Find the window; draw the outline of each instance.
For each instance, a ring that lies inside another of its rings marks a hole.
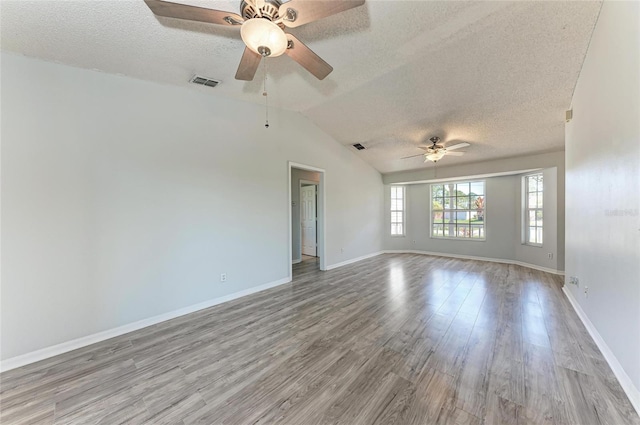
[[[405,236],[404,221],[404,210],[405,206],[404,202],[405,188],[404,186],[391,186],[391,236]]]
[[[432,203],[431,214],[431,236],[437,238],[447,238],[485,240],[485,215],[486,201],[485,203],[485,181],[431,184],[431,199]]]
[[[537,245],[541,246],[543,242],[543,176],[540,172],[539,174],[528,175],[524,177],[524,242],[531,245]]]

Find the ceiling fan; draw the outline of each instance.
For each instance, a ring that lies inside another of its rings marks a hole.
[[[366,0],[291,0],[285,3],[280,0],[241,0],[240,5],[240,15],[234,13],[159,0],[144,0],[155,15],[222,25],[240,27],[241,37],[246,46],[235,77],[239,80],[252,81],[262,57],[273,57],[286,54],[320,80],[324,79],[333,70],[331,66],[290,33],[284,33],[285,27],[293,28],[363,5]]]
[[[462,156],[465,152],[454,152],[454,150],[470,146],[470,144],[466,142],[458,143],[450,146],[446,146],[440,143],[441,141],[440,137],[434,136],[428,140],[433,144],[430,146],[419,146],[419,148],[425,150],[426,152],[422,154],[405,157],[400,159],[405,159],[424,155],[425,159],[424,162],[431,161],[435,163],[441,159],[446,155],[455,156]]]

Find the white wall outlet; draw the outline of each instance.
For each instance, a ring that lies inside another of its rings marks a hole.
[[[588,286],[585,286],[584,289],[584,294],[587,299],[588,297]]]
[[[548,259],[553,259],[553,253],[548,253]]]
[[[220,276],[220,282],[226,282],[227,280],[227,275],[226,273],[222,273]]]
[[[570,276],[569,279],[569,283],[574,285],[579,286],[579,281],[578,277],[574,276]]]

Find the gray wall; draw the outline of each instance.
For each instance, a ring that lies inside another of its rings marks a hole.
[[[557,168],[544,169],[544,243],[542,247],[535,247],[522,244],[522,235],[521,226],[523,209],[521,188],[522,175],[515,175],[481,178],[485,181],[486,205],[485,230],[487,236],[485,241],[467,240],[451,240],[430,237],[430,227],[429,207],[430,195],[429,184],[406,184],[406,237],[392,237],[389,230],[390,214],[390,185],[385,185],[385,214],[384,245],[386,250],[413,250],[518,261],[553,270],[562,270],[560,260],[564,257],[560,254],[557,234],[558,223],[557,210]],[[549,259],[547,253],[553,253],[553,258]]]
[[[414,250],[518,261],[552,270],[564,271],[564,152],[549,153],[452,166],[439,167],[436,181],[433,169],[416,170],[384,175],[385,193],[384,247],[388,250]],[[429,236],[429,182],[470,178],[486,180],[487,210],[486,224],[487,237],[486,241],[436,239]],[[545,209],[544,244],[540,248],[522,244],[522,175],[524,170],[536,170],[544,172]],[[392,237],[389,233],[390,211],[390,184],[403,184],[407,186],[407,233],[405,237]],[[553,253],[553,259],[548,258],[549,253]]]
[[[263,126],[264,106],[225,99],[200,90],[156,84],[2,53],[1,131],[2,147],[1,169],[2,213],[1,359],[6,359],[287,278],[290,266],[289,242],[288,160],[326,169],[326,266],[381,251],[383,188],[379,173],[298,113],[270,110],[271,126],[267,131]],[[220,273],[227,273],[227,282],[220,283]]]
[[[301,260],[301,235],[300,212],[300,180],[306,180],[320,183],[320,173],[293,168],[291,175],[292,213],[291,212],[292,222],[292,261]]]
[[[605,1],[603,5],[572,100],[573,120],[566,125],[566,175],[567,179],[566,276],[577,276],[581,286],[565,285],[569,290],[629,377],[630,384],[626,389],[635,396],[636,407],[640,408],[640,159],[640,94],[639,71],[640,33],[639,28],[640,2],[613,2]],[[584,293],[584,287],[588,287],[588,297]]]

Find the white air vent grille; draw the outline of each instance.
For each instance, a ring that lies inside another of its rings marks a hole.
[[[210,79],[196,75],[194,75],[190,81],[190,82],[195,84],[202,85],[210,87],[215,87],[221,82],[214,80]]]

